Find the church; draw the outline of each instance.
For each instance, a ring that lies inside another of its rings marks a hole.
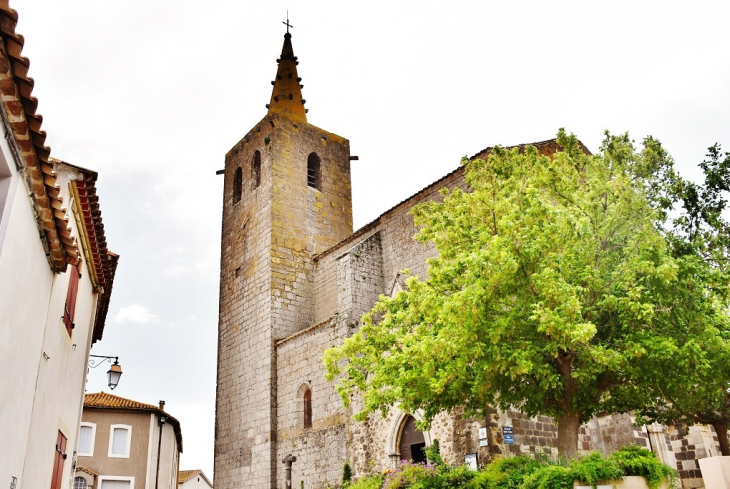
[[[557,450],[557,429],[550,417],[528,417],[516,411],[494,411],[486,418],[466,418],[458,412],[441,413],[425,433],[416,428],[417,413],[411,415],[392,408],[385,418],[376,413],[363,423],[352,420],[353,408],[344,409],[333,383],[325,381],[321,354],[358,330],[360,317],[370,310],[381,294],[394,295],[404,286],[399,271],[406,269],[422,277],[427,275],[426,259],[436,253],[434,248],[411,239],[417,231],[408,212],[414,204],[438,198],[440,188],[467,187],[460,167],[388,210],[362,228],[353,231],[350,163],[352,159],[348,139],[309,124],[291,36],[286,32],[267,114],[225,156],[221,259],[215,449],[215,485],[217,489],[285,487],[285,456],[293,454],[292,477],[294,487],[323,488],[340,484],[344,462],[350,463],[354,477],[395,467],[401,459],[423,460],[422,448],[439,439],[442,456],[449,463],[487,463],[495,456]],[[679,470],[684,487],[703,487],[697,459],[719,454],[715,433],[708,427],[635,426],[631,415],[598,416],[580,428],[579,449],[609,452],[632,443],[652,449],[663,462]],[[555,140],[532,143],[542,154],[550,155],[559,149]],[[473,156],[486,159],[490,147]]]

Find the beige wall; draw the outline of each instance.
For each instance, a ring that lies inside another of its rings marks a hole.
[[[99,477],[108,476],[116,476],[135,477],[134,489],[154,489],[157,469],[157,451],[160,433],[157,414],[148,412],[118,411],[86,408],[83,412],[82,421],[96,424],[96,432],[93,456],[78,456],[78,465],[88,468],[99,474]],[[158,489],[174,489],[177,485],[177,473],[179,466],[179,451],[173,426],[166,422],[162,434],[159,479]],[[127,425],[132,427],[132,433],[129,458],[108,457],[112,425]]]
[[[135,489],[141,489],[145,488],[148,464],[148,449],[150,438],[150,421],[154,415],[147,412],[116,412],[91,409],[85,409],[82,416],[82,421],[96,424],[96,430],[93,457],[78,456],[78,464],[87,468],[102,476],[127,476],[135,478]],[[129,458],[119,458],[109,457],[111,425],[128,425],[132,428]]]

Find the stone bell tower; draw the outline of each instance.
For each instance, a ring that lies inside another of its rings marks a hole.
[[[312,257],[352,234],[352,212],[349,141],[309,124],[290,35],[286,33],[267,114],[226,154],[223,205],[215,446],[215,484],[217,489],[276,488],[276,438],[276,341],[309,327],[314,318]]]

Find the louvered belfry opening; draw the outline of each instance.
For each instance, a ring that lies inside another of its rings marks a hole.
[[[307,169],[307,178],[308,186],[316,189],[321,191],[321,164],[319,156],[315,153],[311,153],[308,158]]]

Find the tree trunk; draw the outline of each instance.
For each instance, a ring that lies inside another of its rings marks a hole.
[[[577,456],[577,451],[578,437],[580,425],[580,413],[574,411],[570,411],[559,416],[558,421],[558,446],[559,454],[565,459],[575,459]]]
[[[730,443],[728,439],[728,423],[717,422],[719,423],[713,423],[712,425],[718,437],[721,453],[724,456],[730,456]]]
[[[577,386],[572,375],[572,363],[574,359],[572,354],[565,352],[557,358],[557,369],[563,380],[564,391],[560,406],[562,412],[558,418],[558,445],[559,455],[565,459],[575,459],[577,456],[577,447],[581,416],[580,412],[574,409],[572,402],[577,392]]]

